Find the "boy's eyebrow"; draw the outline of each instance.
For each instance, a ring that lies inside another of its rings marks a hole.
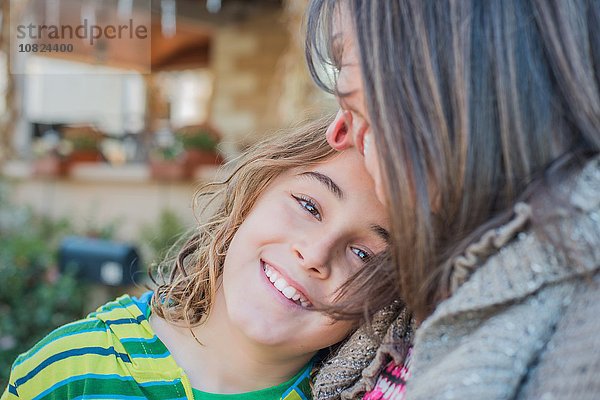
[[[316,180],[326,186],[328,190],[332,192],[338,199],[342,200],[344,197],[344,193],[342,189],[328,176],[322,173],[315,171],[307,171],[297,175],[304,177],[309,177]],[[390,244],[390,235],[388,231],[381,226],[377,224],[373,224],[370,228],[376,234],[384,240],[386,244]]]
[[[329,191],[331,192],[340,200],[344,199],[344,193],[340,187],[328,176],[319,172],[315,171],[306,171],[298,175],[300,176],[304,176],[312,178],[316,180],[326,186]]]
[[[371,226],[371,229],[386,242],[386,244],[390,245],[390,235],[388,231],[380,225],[375,224]]]

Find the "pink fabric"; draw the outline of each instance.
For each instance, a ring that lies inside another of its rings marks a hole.
[[[404,400],[405,398],[406,381],[410,376],[410,367],[411,351],[409,351],[406,361],[403,365],[396,364],[393,360],[389,362],[379,376],[375,386],[373,390],[366,393],[362,400]]]

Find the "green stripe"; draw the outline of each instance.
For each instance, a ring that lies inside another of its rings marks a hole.
[[[123,308],[125,309],[130,306],[135,305],[129,296],[122,296],[122,297],[107,303],[99,308],[98,310],[89,314],[88,318],[92,317],[96,317],[97,315],[102,313],[109,312],[118,308]],[[136,310],[140,314],[139,310],[136,305]]]
[[[107,396],[109,399],[111,395],[143,396],[149,399],[157,399],[180,398],[185,396],[185,391],[181,382],[158,382],[154,385],[150,384],[144,387],[140,387],[137,382],[126,377],[122,379],[114,378],[105,379],[88,377],[80,380],[76,380],[66,383],[47,394],[38,400],[59,400],[73,398],[86,395],[90,396],[97,395]]]
[[[151,342],[145,341],[141,338],[140,341],[130,341],[122,342],[122,344],[125,349],[127,353],[133,356],[142,354],[143,355],[162,355],[168,352],[168,350],[164,344],[155,335],[155,340]]]

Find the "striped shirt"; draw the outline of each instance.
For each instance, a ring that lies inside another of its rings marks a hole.
[[[139,299],[125,295],[101,307],[85,319],[62,326],[49,334],[31,349],[17,358],[12,367],[9,383],[0,400],[19,399],[49,400],[54,399],[194,399],[192,387],[184,371],[178,366],[168,350],[155,334],[149,324],[151,292],[147,292]],[[284,400],[306,400],[310,398],[309,373],[302,375],[281,398]]]

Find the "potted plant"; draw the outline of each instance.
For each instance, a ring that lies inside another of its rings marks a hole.
[[[183,149],[180,143],[173,141],[170,143],[163,143],[155,146],[150,152],[149,162],[150,170],[150,177],[163,181],[168,181],[185,179],[187,175],[185,159],[183,157]]]
[[[65,144],[60,138],[58,132],[53,130],[41,137],[33,140],[32,147],[34,157],[32,165],[32,171],[34,176],[47,178],[60,177],[66,175],[67,171],[67,167],[65,159],[65,153],[66,149]]]
[[[219,133],[207,123],[202,125],[194,125],[181,128],[175,133],[176,138],[182,145],[184,152],[183,154],[190,178],[194,174],[195,169],[203,165],[217,165],[222,164],[224,160],[218,150],[218,145],[221,138]]]
[[[103,135],[93,127],[88,125],[81,125],[79,126],[67,126],[62,129],[63,137],[63,146],[66,148],[64,152],[66,153],[65,159],[67,164],[67,170],[71,169],[73,165],[80,163],[90,163],[103,161],[103,157],[100,148],[100,144],[103,139]]]
[[[194,177],[196,169],[203,165],[217,165],[223,163],[223,158],[217,149],[220,137],[217,131],[207,124],[182,127],[174,133],[164,130],[156,133],[156,143],[149,156],[151,177],[161,180],[171,180],[190,179]]]

